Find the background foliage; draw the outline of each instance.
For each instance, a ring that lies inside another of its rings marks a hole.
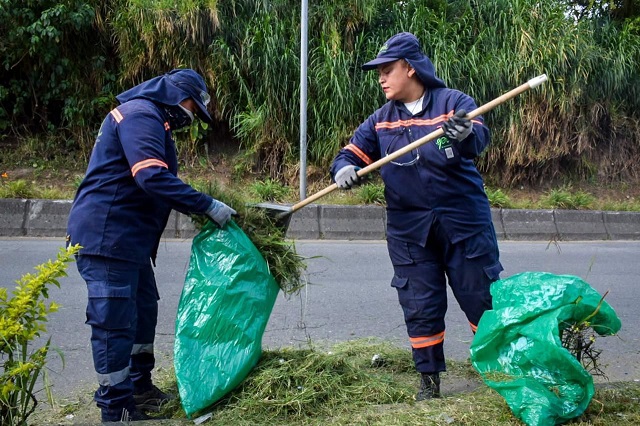
[[[347,142],[355,127],[385,101],[374,74],[361,72],[360,65],[375,56],[384,41],[398,31],[411,31],[421,39],[425,50],[448,85],[467,92],[482,104],[539,74],[548,73],[550,82],[489,113],[485,118],[492,130],[494,143],[478,164],[492,184],[538,183],[564,177],[605,182],[640,179],[634,160],[639,155],[640,53],[640,1],[493,0],[481,1],[411,0],[319,0],[310,3],[309,18],[308,161],[324,169],[340,147]],[[0,128],[3,132],[0,143],[19,147],[38,139],[42,145],[36,151],[44,157],[75,153],[86,159],[103,116],[115,105],[114,95],[135,84],[176,67],[191,67],[204,74],[214,98],[212,105],[216,125],[181,134],[183,159],[190,162],[197,153],[192,142],[198,139],[216,141],[228,135],[244,149],[237,170],[254,170],[282,182],[297,172],[299,129],[300,2],[296,0],[113,0],[41,0],[0,0]]]

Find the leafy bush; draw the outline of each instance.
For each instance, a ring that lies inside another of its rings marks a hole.
[[[570,187],[560,187],[562,188],[552,190],[541,200],[541,204],[545,207],[560,209],[569,209],[573,210],[582,209],[589,209],[594,200],[593,196],[582,191],[572,192]]]
[[[38,405],[33,388],[45,365],[49,347],[50,338],[43,347],[33,350],[28,346],[46,330],[47,314],[57,311],[58,305],[53,301],[47,306],[43,299],[47,299],[50,285],[60,286],[58,278],[66,276],[65,268],[79,250],[81,246],[75,245],[66,249],[61,248],[55,262],[50,261],[35,267],[37,274],[27,274],[17,281],[17,286],[13,293],[13,297],[9,298],[6,288],[0,288],[0,358],[2,362],[3,372],[0,376],[0,425],[23,425]]]
[[[96,16],[102,0],[4,0],[0,9],[0,35],[2,39],[0,77],[0,130],[11,128],[13,133],[25,135],[53,133],[58,129],[70,130],[67,142],[75,147],[80,138],[93,139],[86,126],[91,128],[105,111],[100,110],[104,103],[113,102],[109,90],[115,79],[108,66],[110,60],[104,32],[96,30]],[[65,146],[65,138],[58,137],[58,149],[62,152],[70,146]]]
[[[362,202],[366,204],[376,204],[387,205],[384,197],[384,188],[385,188],[383,183],[368,183],[357,188],[356,193],[358,199]]]
[[[269,201],[282,202],[289,194],[290,188],[285,186],[275,180],[269,179],[262,181],[258,181],[251,184],[251,192],[258,197],[260,201]]]
[[[19,180],[4,182],[0,182],[0,198],[36,198],[36,194],[37,192],[33,185],[26,181],[21,179],[17,179]]]
[[[485,192],[489,200],[491,206],[497,208],[511,208],[512,204],[508,196],[500,189],[492,189],[488,187],[485,187]]]

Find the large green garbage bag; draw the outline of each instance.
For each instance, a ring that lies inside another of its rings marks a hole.
[[[181,403],[188,417],[216,402],[240,383],[257,363],[261,355],[262,337],[277,296],[279,288],[260,252],[241,229],[232,221],[223,229],[219,229],[209,222],[193,240],[190,261],[177,312],[174,352],[174,363]]]
[[[470,348],[472,365],[482,376],[485,383],[503,396],[515,416],[530,426],[554,425],[563,423],[582,414],[589,404],[594,393],[593,378],[561,343],[561,331],[567,327],[587,319],[594,331],[601,335],[615,334],[621,327],[620,320],[606,300],[599,306],[603,297],[580,278],[567,275],[555,275],[543,272],[526,272],[492,283],[493,309],[485,312],[478,325],[478,329]]]

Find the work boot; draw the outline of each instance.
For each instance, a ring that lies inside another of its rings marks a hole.
[[[418,392],[415,398],[417,402],[418,401],[422,401],[427,399],[436,398],[440,398],[440,380],[439,373],[437,372],[435,373],[421,373],[421,384]]]
[[[140,393],[134,393],[133,397],[135,402],[136,409],[143,411],[160,411],[162,407],[175,397],[174,396],[163,392],[153,384],[152,387],[144,392]]]
[[[145,420],[149,420],[153,419],[153,418],[138,410],[134,408],[130,409],[124,408],[112,409],[102,408],[102,423],[125,422],[141,421]]]

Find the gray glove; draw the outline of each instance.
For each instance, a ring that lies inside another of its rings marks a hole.
[[[234,209],[223,203],[214,199],[205,214],[212,220],[220,227],[224,227],[231,218],[232,215],[236,215],[237,213]]]
[[[338,171],[335,176],[335,181],[338,187],[342,189],[349,189],[354,186],[360,183],[361,178],[355,173],[361,168],[353,165],[349,165],[345,166]]]
[[[472,123],[470,119],[466,118],[466,111],[463,109],[457,111],[454,115],[442,125],[443,130],[446,137],[450,139],[454,139],[460,141],[464,140],[471,134],[472,130]]]

